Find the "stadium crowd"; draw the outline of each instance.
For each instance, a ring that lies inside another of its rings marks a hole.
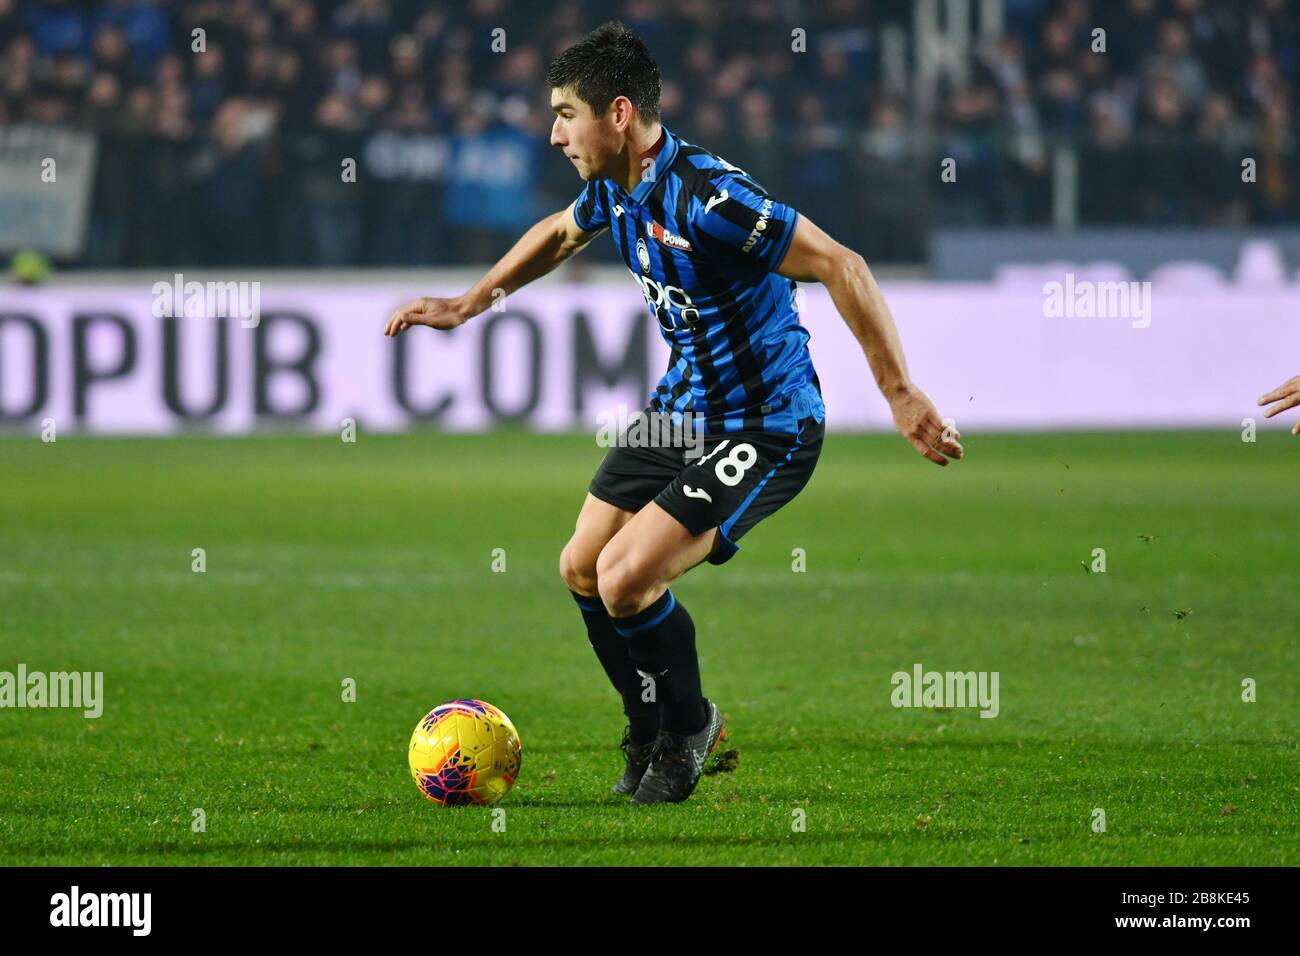
[[[65,124],[97,132],[99,147],[84,265],[118,267],[183,263],[347,266],[475,262],[495,257],[537,216],[567,204],[581,189],[569,165],[547,142],[551,116],[542,77],[552,55],[605,18],[620,17],[644,37],[663,68],[663,121],[681,135],[714,150],[874,261],[920,260],[932,225],[1046,224],[1053,214],[1054,152],[1064,144],[1078,156],[1081,223],[1258,224],[1300,220],[1300,169],[1292,97],[1300,67],[1300,15],[1282,0],[1004,0],[1003,34],[978,41],[967,75],[938,82],[927,114],[919,106],[913,44],[892,70],[884,35],[909,37],[915,26],[911,0],[622,0],[618,2],[490,0],[0,0],[0,124]],[[957,182],[940,181],[944,157],[957,159]],[[1245,156],[1257,163],[1256,183],[1240,179]],[[792,50],[794,29],[806,30],[806,52]],[[356,159],[356,182],[343,175],[343,158]],[[1094,52],[1097,28],[1105,29],[1106,52]]]

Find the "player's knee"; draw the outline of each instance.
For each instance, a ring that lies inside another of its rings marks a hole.
[[[593,596],[597,594],[597,580],[595,563],[585,556],[583,550],[571,539],[561,552],[559,567],[561,576],[571,590],[586,596]]]
[[[609,613],[615,617],[631,616],[640,610],[640,601],[646,590],[633,563],[625,558],[607,555],[607,549],[601,553],[597,563],[597,580],[598,592]]]

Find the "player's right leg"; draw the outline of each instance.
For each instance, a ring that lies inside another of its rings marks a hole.
[[[647,768],[660,727],[662,709],[652,694],[646,693],[642,677],[632,659],[626,638],[618,633],[598,592],[597,558],[611,539],[650,501],[670,483],[682,469],[684,448],[641,446],[621,441],[609,450],[592,480],[572,538],[561,552],[560,572],[581,610],[590,642],[614,688],[619,692],[628,721],[621,746],[627,759],[623,776],[613,789],[616,794],[633,794]]]
[[[608,541],[633,517],[633,513],[588,494],[577,519],[574,534],[561,552],[560,572],[579,607],[587,629],[589,642],[611,683],[620,695],[628,722],[620,746],[625,756],[625,771],[612,789],[614,794],[627,795],[634,793],[649,765],[659,727],[659,710],[656,702],[642,700],[642,679],[629,655],[626,641],[615,629],[598,593],[596,565],[600,553]]]
[[[600,603],[596,575],[596,564],[600,553],[608,542],[634,516],[634,512],[615,506],[588,493],[576,521],[574,533],[562,551],[560,558],[560,573],[572,592]]]

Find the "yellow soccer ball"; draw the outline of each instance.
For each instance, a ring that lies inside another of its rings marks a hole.
[[[474,699],[459,699],[435,707],[417,724],[410,741],[408,760],[413,780],[428,799],[443,807],[471,804],[490,805],[504,797],[516,780],[521,763],[521,745],[519,736],[509,718],[493,705]]]

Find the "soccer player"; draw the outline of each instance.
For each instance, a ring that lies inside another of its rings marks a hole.
[[[1274,402],[1265,412],[1265,417],[1270,418],[1300,404],[1300,376],[1296,376],[1281,385],[1258,399],[1258,405],[1263,406]],[[1300,435],[1300,419],[1298,419],[1291,431],[1291,435]]]
[[[392,337],[417,324],[449,330],[488,309],[498,288],[508,294],[553,269],[608,229],[672,352],[645,414],[702,425],[703,449],[690,458],[685,447],[613,447],[598,468],[559,567],[584,620],[591,646],[623,701],[625,772],[612,789],[639,804],[681,801],[693,793],[708,757],[725,734],[722,713],[702,694],[693,619],[669,587],[684,572],[705,561],[720,565],[735,555],[740,537],[796,496],[810,478],[821,449],[825,411],[794,297],[796,282],[821,282],[860,343],[897,428],[919,453],[940,466],[964,454],[956,430],[945,427],[934,405],[911,380],[890,312],[863,258],[835,241],[808,219],[775,199],[741,169],[672,133],[659,119],[660,71],[643,42],[622,24],[608,22],[560,54],[547,71],[554,122],[550,142],[562,150],[586,185],[574,204],[534,225],[472,289],[457,298],[422,298],[401,307],[390,319],[385,332]]]

